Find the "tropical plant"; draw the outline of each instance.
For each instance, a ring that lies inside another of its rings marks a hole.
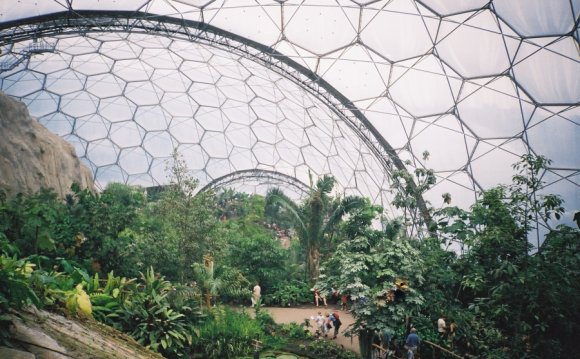
[[[262,289],[265,293],[270,292],[273,286],[286,276],[288,265],[288,252],[281,245],[278,239],[274,238],[271,232],[259,225],[255,224],[249,224],[241,225],[231,224],[228,229],[227,247],[224,251],[224,260],[229,267],[236,268],[252,283],[259,282]]]
[[[205,306],[208,311],[211,309],[212,301],[213,299],[218,297],[219,290],[222,285],[221,279],[215,277],[214,272],[214,267],[213,258],[209,255],[205,255],[203,264],[195,263],[192,265],[193,269],[196,286],[201,290]]]
[[[359,336],[363,357],[368,357],[365,353],[370,346],[373,335],[364,335],[368,332],[381,331],[385,329],[396,332],[399,327],[404,327],[407,320],[419,312],[425,302],[421,293],[416,290],[424,281],[425,267],[418,251],[410,240],[403,238],[390,239],[382,232],[371,227],[372,221],[377,218],[382,209],[367,202],[365,206],[351,212],[349,217],[342,226],[342,232],[347,238],[339,244],[333,256],[324,263],[319,283],[322,288],[336,288],[341,294],[348,295],[352,303],[350,310],[356,321],[349,332]]]
[[[280,332],[285,336],[292,339],[311,339],[312,335],[308,329],[304,325],[295,323],[294,321],[290,323],[282,324],[280,327]]]
[[[29,284],[28,279],[31,275],[34,269],[35,265],[26,260],[22,259],[11,258],[2,253],[0,256],[0,345],[4,345],[8,344],[8,328],[11,322],[10,317],[7,315],[10,308],[21,308],[27,305],[35,305],[40,306],[42,302],[35,293]]]
[[[323,244],[331,239],[337,227],[344,215],[365,202],[361,197],[346,197],[342,199],[333,199],[330,195],[336,180],[331,176],[325,175],[318,179],[301,206],[295,203],[278,188],[273,188],[268,191],[266,198],[266,212],[275,213],[280,216],[284,215],[292,218],[299,237],[306,247],[307,255],[307,265],[310,284],[315,284],[320,273],[320,251]]]
[[[260,325],[260,326],[265,333],[271,335],[275,335],[275,331],[277,330],[278,326],[275,322],[272,316],[268,311],[264,310],[259,300],[257,304],[254,308],[255,312],[255,319]]]
[[[394,206],[402,211],[403,227],[409,237],[416,235],[421,236],[425,226],[431,231],[433,230],[433,223],[431,219],[431,210],[427,205],[423,198],[423,194],[436,183],[436,178],[433,170],[420,167],[418,167],[411,173],[405,169],[394,170],[391,177],[392,181],[391,188],[395,189],[395,195],[392,202]],[[428,151],[423,151],[422,158],[424,162],[428,161],[430,155]],[[404,163],[408,166],[412,165],[412,161],[408,160]],[[446,196],[445,200],[450,202],[450,197]]]
[[[530,255],[529,233],[536,219],[546,221],[560,218],[563,212],[561,197],[550,195],[541,195],[537,192],[542,188],[540,172],[551,162],[541,156],[525,155],[514,167],[517,172],[510,185],[501,185],[484,192],[468,212],[451,206],[438,212],[442,242],[454,241],[461,244],[464,252],[455,262],[448,263],[455,273],[456,307],[449,307],[462,330],[458,347],[470,353],[486,352],[488,357],[501,358],[531,357],[560,357],[563,346],[572,351],[573,344],[569,346],[571,330],[578,330],[579,317],[571,313],[562,327],[561,312],[566,307],[560,300],[578,300],[580,290],[576,284],[580,279],[577,244],[570,242],[571,238],[579,238],[578,231],[564,226],[551,230],[535,255]],[[563,272],[567,277],[562,286],[547,286],[550,280],[560,281]],[[427,280],[440,280],[433,285],[442,285],[441,280],[448,277],[431,277]],[[555,258],[552,245],[556,245],[559,258]],[[560,308],[555,313],[551,308]]]
[[[233,358],[251,354],[254,347],[254,340],[262,340],[264,335],[258,322],[252,319],[247,313],[235,311],[229,308],[219,306],[211,309],[211,316],[199,329],[199,336],[194,338],[192,346],[195,353],[203,353],[204,358],[216,359],[227,358]]]
[[[204,255],[204,264],[196,263],[192,265],[194,276],[195,287],[200,289],[203,302],[207,310],[211,310],[212,304],[216,302],[222,294],[231,299],[242,299],[250,297],[250,290],[246,287],[250,284],[245,277],[238,271],[222,267],[219,271],[214,268],[214,263],[212,255]]]
[[[146,203],[144,194],[141,188],[123,184],[111,183],[100,193],[95,193],[83,188],[82,190],[78,184],[71,185],[72,194],[66,196],[66,214],[56,228],[58,234],[56,242],[59,250],[58,256],[74,259],[93,272],[107,273],[113,270],[118,273],[122,273],[125,265],[126,255],[125,249],[131,246],[130,238],[119,235],[126,229],[137,226],[138,213],[142,210]]]
[[[168,168],[170,184],[163,189],[159,200],[150,209],[149,215],[160,219],[156,222],[163,227],[165,245],[174,249],[173,254],[177,264],[177,278],[180,283],[186,283],[192,279],[191,263],[200,262],[204,253],[215,253],[220,247],[219,238],[212,236],[217,225],[214,193],[210,190],[195,194],[199,182],[189,172],[186,163],[178,152],[174,151],[172,161],[168,163]]]
[[[264,295],[264,303],[267,305],[274,305],[283,306],[283,307],[308,303],[312,303],[312,293],[308,284],[297,280],[285,280],[279,282],[272,287],[270,289],[268,293]]]
[[[142,292],[133,294],[131,300],[124,303],[122,315],[120,319],[121,327],[141,344],[169,358],[181,357],[189,352],[189,346],[192,342],[192,336],[195,330],[185,319],[184,314],[172,309],[166,298],[172,287],[171,283],[158,276],[151,267],[141,278],[143,287]]]
[[[575,229],[565,226],[559,226],[547,235],[540,252],[530,259],[530,268],[526,276],[518,276],[531,283],[523,288],[521,300],[528,303],[528,310],[522,313],[522,320],[529,325],[524,335],[528,335],[527,347],[524,351],[535,353],[537,357],[550,358],[564,357],[570,353],[574,353],[576,349],[576,335],[580,330],[580,314],[576,307],[580,299],[580,227]]]
[[[314,340],[308,344],[307,349],[308,353],[315,356],[317,358],[325,358],[348,359],[357,359],[361,357],[353,352],[346,350],[333,342],[325,340]]]
[[[55,250],[55,230],[57,225],[62,219],[64,207],[59,201],[54,191],[46,189],[41,189],[38,193],[28,196],[20,194],[3,203],[2,207],[4,224],[0,224],[0,228],[4,227],[4,232],[7,238],[18,247],[19,251],[22,256],[45,254]],[[36,265],[40,267],[41,263],[37,261]]]
[[[101,288],[101,283],[98,272],[91,278],[85,282],[92,305],[93,316],[97,320],[112,326],[119,327],[118,322],[120,317],[124,314],[124,305],[130,301],[133,294],[137,292],[136,279],[130,279],[123,277],[114,276],[113,272],[109,272],[105,284]]]

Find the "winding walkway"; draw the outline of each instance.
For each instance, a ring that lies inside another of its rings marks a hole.
[[[277,323],[282,324],[294,322],[300,324],[304,322],[304,319],[314,317],[316,316],[318,311],[322,311],[323,316],[326,311],[330,312],[340,307],[330,305],[327,307],[303,306],[297,307],[263,307],[263,309],[269,312]],[[350,325],[354,323],[354,318],[347,312],[338,310],[342,324],[337,339],[333,340],[329,334],[328,340],[334,341],[338,344],[342,345],[346,348],[360,354],[358,339],[357,337],[344,337],[342,334]],[[314,333],[316,324],[312,320],[310,331]],[[334,329],[331,329],[332,334]]]

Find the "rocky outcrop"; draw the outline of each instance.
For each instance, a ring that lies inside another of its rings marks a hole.
[[[0,92],[0,189],[4,189],[9,196],[20,192],[25,193],[34,193],[42,187],[51,188],[61,197],[70,192],[70,187],[73,182],[79,183],[81,187],[93,189],[93,184],[91,171],[81,163],[75,152],[74,147],[58,136],[52,133],[35,120],[31,118],[25,105],[11,98]]]
[[[12,324],[10,331],[11,337],[10,341],[14,348],[0,348],[0,359],[13,358],[17,350],[21,358],[80,359],[92,359],[96,358],[103,359],[123,358],[138,359],[163,359],[161,355],[148,350],[126,335],[93,320],[82,321],[64,317],[54,313],[30,309],[26,311],[11,315]]]

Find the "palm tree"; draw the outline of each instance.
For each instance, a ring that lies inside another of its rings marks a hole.
[[[203,259],[204,261],[203,265],[198,263],[192,265],[197,285],[200,288],[207,310],[211,310],[211,303],[212,299],[218,296],[219,290],[222,285],[222,281],[214,276],[214,266],[213,257],[210,255],[204,255]]]
[[[279,188],[273,188],[268,191],[266,198],[266,210],[278,216],[282,215],[280,209],[292,219],[296,232],[305,245],[307,252],[307,267],[310,284],[314,284],[317,280],[320,273],[320,249],[325,240],[330,240],[336,228],[346,213],[364,204],[364,198],[352,196],[342,198],[333,198],[329,195],[335,185],[335,178],[329,175],[323,175],[311,189],[303,204],[299,205],[286,196]]]
[[[204,303],[208,311],[211,310],[212,300],[217,300],[221,295],[225,295],[231,298],[238,299],[245,299],[249,298],[251,291],[246,287],[249,283],[245,277],[237,270],[229,271],[224,272],[224,268],[220,271],[214,271],[214,259],[212,255],[207,254],[203,256],[203,264],[199,263],[193,263],[192,266],[195,282],[195,286],[201,296]]]

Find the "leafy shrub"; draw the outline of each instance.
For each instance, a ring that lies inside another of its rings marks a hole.
[[[302,325],[293,322],[291,323],[287,323],[280,326],[280,332],[285,336],[292,339],[310,339],[312,336],[310,332]]]
[[[239,223],[240,221],[224,225],[224,236],[228,242],[225,253],[224,264],[231,267],[240,270],[244,277],[248,279],[252,285],[259,281],[264,293],[271,292],[273,287],[279,282],[285,278],[287,274],[287,268],[288,252],[283,248],[278,240],[266,229],[262,225],[246,221]]]
[[[295,280],[290,281],[284,281],[272,288],[272,292],[265,295],[264,298],[265,305],[276,305],[285,307],[295,305],[309,303],[314,299],[307,283]]]
[[[193,330],[184,319],[184,315],[171,309],[165,299],[165,295],[153,292],[144,296],[136,296],[130,304],[124,307],[123,319],[125,330],[141,344],[169,358],[182,357],[187,351],[187,344],[191,344]]]
[[[253,340],[262,340],[263,334],[258,322],[249,317],[246,313],[241,313],[225,307],[215,307],[211,312],[211,316],[199,329],[199,336],[193,339],[193,347],[197,353],[204,353],[204,358],[233,358],[239,356],[249,355],[253,350]]]
[[[197,286],[194,287],[180,284],[176,284],[173,288],[174,289],[167,294],[167,299],[171,306],[175,309],[181,308],[192,304],[196,306],[200,306],[201,300],[201,292]]]
[[[270,313],[262,309],[259,303],[255,311],[255,318],[264,332],[267,334],[271,334],[276,332],[278,326],[275,322]]]
[[[4,254],[0,254],[0,345],[4,345],[8,344],[8,327],[11,321],[7,315],[9,308],[19,308],[29,304],[40,305],[41,301],[36,295],[29,284],[28,280],[34,268],[35,265],[23,259],[10,258]]]
[[[333,342],[324,340],[316,340],[312,342],[307,346],[308,353],[314,356],[320,358],[352,359],[358,359],[360,358],[356,353],[349,351],[338,345]]]
[[[193,327],[186,321],[184,315],[172,309],[166,297],[172,288],[171,283],[156,275],[151,267],[142,278],[144,286],[142,292],[135,293],[129,301],[125,302],[122,315],[120,319],[123,330],[128,333],[141,344],[169,358],[181,357],[189,352],[188,347],[192,342]]]
[[[137,287],[134,279],[129,279],[122,277],[115,277],[111,271],[107,277],[104,287],[100,286],[101,282],[98,273],[91,278],[87,284],[87,288],[93,307],[93,316],[99,321],[114,327],[120,328],[119,319],[124,313],[124,305],[128,305],[133,294],[137,292]]]
[[[28,279],[32,274],[35,265],[24,259],[11,258],[4,255],[0,255],[0,311],[4,311],[11,307],[19,308],[29,304],[40,305],[41,302],[30,286]]]

